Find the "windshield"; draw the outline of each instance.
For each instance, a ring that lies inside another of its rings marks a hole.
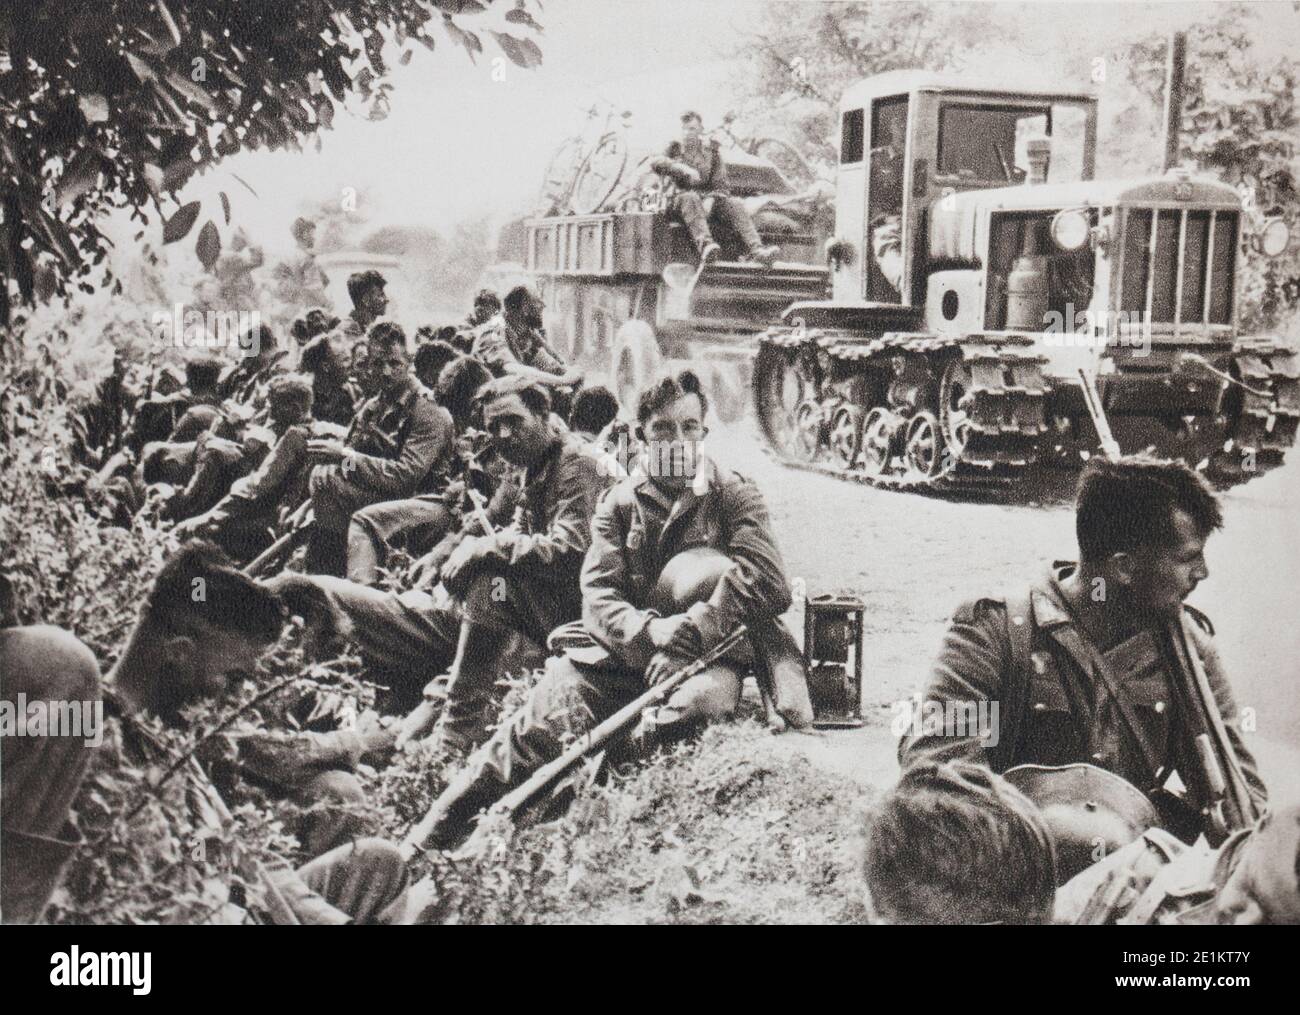
[[[1083,105],[1066,103],[1046,104],[1037,107],[978,105],[952,103],[941,106],[938,158],[938,173],[973,181],[1021,183],[1028,172],[1027,141],[1034,136],[1048,136],[1052,142],[1048,178],[1049,183],[1082,180],[1087,110]]]

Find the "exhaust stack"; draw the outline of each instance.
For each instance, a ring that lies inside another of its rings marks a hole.
[[[1186,32],[1176,32],[1171,35],[1168,52],[1165,88],[1165,148],[1163,171],[1167,172],[1178,164],[1181,121],[1183,101],[1186,54]]]

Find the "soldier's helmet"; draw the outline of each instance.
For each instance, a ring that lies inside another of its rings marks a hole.
[[[1150,828],[1162,827],[1159,816],[1149,799],[1139,790],[1120,776],[1089,764],[1050,766],[1026,764],[1009,769],[1002,776],[1038,806],[1052,835],[1057,855],[1058,885],[1112,852],[1134,841]]]

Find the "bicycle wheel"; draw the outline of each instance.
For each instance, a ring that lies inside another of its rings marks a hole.
[[[617,188],[627,164],[628,152],[626,144],[621,134],[609,133],[601,138],[578,172],[570,198],[570,205],[576,214],[593,214],[599,211]]]
[[[575,136],[567,139],[556,151],[549,163],[544,176],[538,204],[549,212],[562,213],[566,212],[577,179],[583,165],[583,148],[581,139]]]

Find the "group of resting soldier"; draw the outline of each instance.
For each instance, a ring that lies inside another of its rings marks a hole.
[[[312,807],[297,830],[308,864],[271,873],[298,922],[410,920],[406,863],[418,851],[456,847],[484,811],[562,751],[563,746],[747,625],[746,642],[643,713],[615,750],[630,759],[735,712],[750,671],[786,725],[803,728],[812,720],[799,649],[782,621],[792,594],[761,495],[754,484],[702,452],[709,401],[692,371],[655,378],[629,408],[635,458],[619,462],[592,436],[609,429],[619,408],[606,391],[583,392],[563,419],[557,403],[579,378],[545,342],[536,295],[515,289],[498,314],[484,314],[438,372],[432,393],[416,378],[402,331],[383,319],[382,281],[363,274],[349,282],[356,306],[348,322],[314,338],[312,382],[274,372],[274,352],[247,361],[214,392],[198,374],[164,446],[195,433],[197,476],[207,455],[228,475],[251,445],[221,434],[220,397],[265,386],[266,404],[249,428],[268,431],[258,462],[180,526],[193,539],[164,564],[124,650],[105,679],[91,653],[71,634],[49,626],[0,628],[5,697],[107,701],[122,757],[149,757],[139,716],[183,729],[185,705],[225,695],[230,678],[250,672],[295,615],[317,645],[348,637],[362,655],[385,717],[322,733],[250,727],[238,733],[238,763],[252,778]],[[1002,728],[996,745],[973,735],[911,734],[900,744],[901,780],[874,809],[864,863],[871,908],[881,922],[997,922],[1182,919],[1300,920],[1295,809],[1271,816],[1204,618],[1192,612],[1191,636],[1260,820],[1224,838],[1205,818],[1208,794],[1172,684],[1185,676],[1165,647],[1171,625],[1183,624],[1184,599],[1205,575],[1203,544],[1222,521],[1213,493],[1184,465],[1129,459],[1091,462],[1079,480],[1077,564],[1057,567],[1027,594],[980,599],[956,611],[923,697],[930,702],[999,702]],[[3,738],[3,919],[38,920],[79,842],[73,814],[91,752],[78,738]],[[1161,822],[1083,871],[1047,814],[1001,775],[1020,766],[1086,763],[1124,778],[1159,806]],[[348,804],[364,797],[358,766],[386,764],[398,748],[428,739],[461,765],[401,845],[373,837]],[[305,568],[258,581],[235,567],[266,545],[275,516],[300,502],[313,514]],[[414,585],[400,592],[378,586],[395,542],[419,558]],[[515,712],[501,714],[500,677],[540,666],[544,673]],[[355,417],[343,436],[321,429],[315,406],[337,412],[355,382]],[[347,330],[364,330],[365,345],[348,349]],[[186,592],[201,578],[208,592],[197,600]],[[1216,849],[1188,846],[1204,832]]]

